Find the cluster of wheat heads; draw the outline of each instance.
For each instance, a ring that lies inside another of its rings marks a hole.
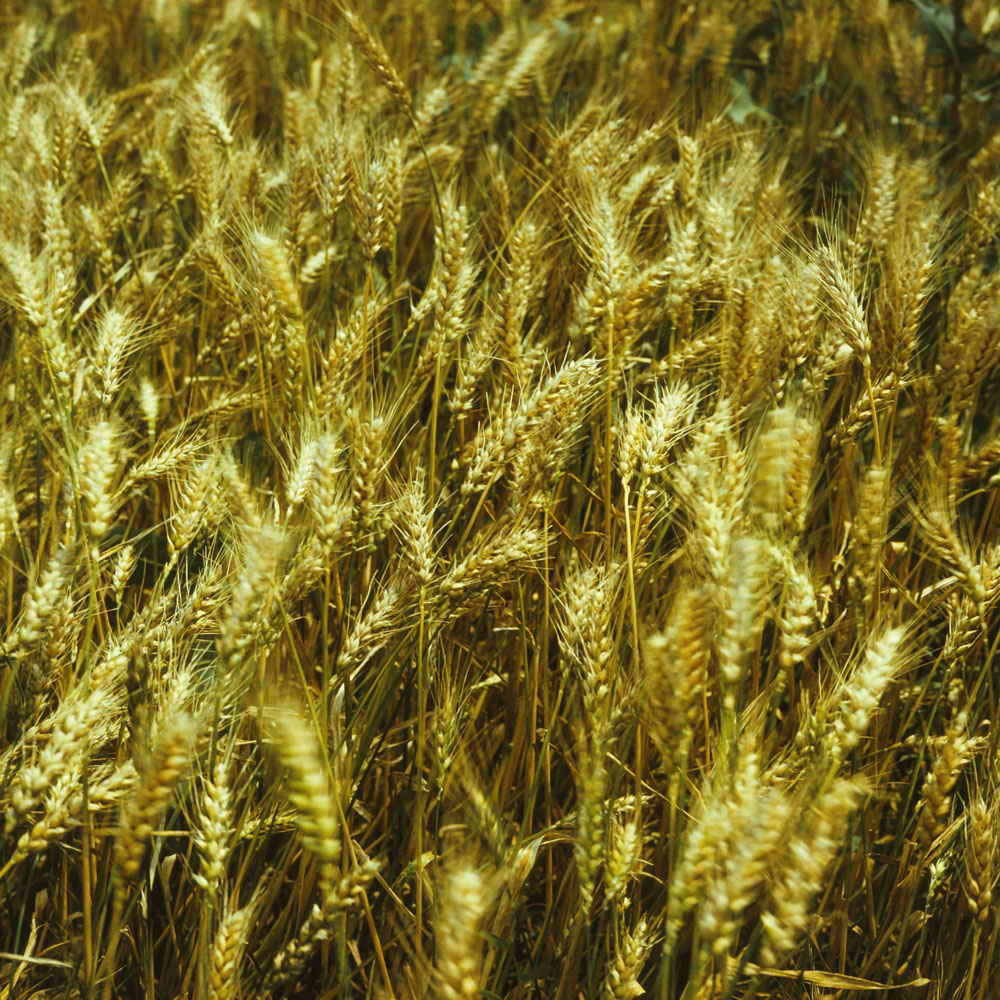
[[[0,996],[14,998],[521,998],[697,1000],[842,994],[890,985],[901,998],[998,998],[997,686],[1000,289],[1000,130],[995,109],[1000,17],[992,3],[542,2],[363,3],[184,0],[11,0],[0,15],[0,653]]]

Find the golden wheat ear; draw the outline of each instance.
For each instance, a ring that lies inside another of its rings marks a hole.
[[[155,824],[167,807],[177,785],[189,767],[200,727],[193,716],[181,711],[162,725],[139,777],[135,796],[122,811],[120,830],[116,839],[114,859],[116,871],[123,880],[133,880],[139,871],[144,853],[155,828]]]
[[[483,945],[479,931],[492,901],[493,891],[488,876],[467,861],[459,860],[444,875],[444,884],[437,900],[434,917],[435,955],[432,982],[433,993],[440,1000],[470,1000],[479,995]]]

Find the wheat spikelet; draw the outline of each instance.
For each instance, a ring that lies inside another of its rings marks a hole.
[[[638,874],[642,847],[643,831],[633,817],[624,824],[615,819],[611,823],[606,867],[605,892],[605,901],[609,904],[623,893],[628,879]]]
[[[885,541],[890,485],[889,470],[881,464],[874,464],[867,467],[859,481],[855,516],[852,523],[853,535],[852,554],[854,565],[852,572],[852,584],[858,593],[866,595],[870,580],[877,579],[881,569]]]
[[[680,764],[690,743],[699,705],[699,698],[705,686],[710,648],[716,617],[716,609],[704,587],[689,586],[683,589],[676,599],[667,633],[649,635],[644,644],[644,657],[646,665],[646,688],[651,729],[668,770]]]
[[[773,534],[783,533],[793,539],[801,534],[805,522],[808,485],[811,473],[816,434],[814,424],[787,406],[773,411],[768,415],[767,424],[758,442],[756,478],[752,495],[753,504],[766,529]]]
[[[410,486],[403,494],[399,503],[400,528],[406,540],[409,560],[416,580],[421,587],[429,587],[435,575],[436,558],[432,533],[432,513],[429,509],[425,499],[426,477],[424,470],[419,468]]]
[[[270,602],[283,558],[284,535],[280,529],[265,525],[258,530],[251,529],[246,540],[244,574],[236,581],[230,603],[221,617],[217,647],[220,664],[228,681],[237,684],[241,681],[241,667],[245,667],[246,654],[262,636],[269,617]]]
[[[108,531],[115,513],[115,507],[111,491],[116,471],[116,435],[114,426],[108,421],[101,421],[91,429],[80,455],[79,470],[83,494],[86,504],[88,530],[95,541],[100,540]]]
[[[189,765],[198,728],[195,718],[181,711],[166,722],[154,744],[148,760],[140,775],[135,796],[122,811],[120,830],[116,839],[114,855],[115,868],[120,878],[131,881],[138,874],[145,850],[156,823],[168,804],[176,787]]]
[[[703,950],[702,962],[706,961],[709,952],[719,955],[729,952],[738,931],[743,911],[754,902],[765,880],[768,869],[782,858],[793,813],[793,803],[780,789],[759,785],[754,782],[739,790],[741,810],[730,818],[737,827],[730,852],[719,864],[713,881],[708,885],[699,910],[697,927]]]
[[[593,745],[584,751],[581,761],[581,770],[577,791],[576,833],[574,853],[580,880],[580,892],[584,911],[589,909],[597,889],[601,866],[605,856],[605,797],[607,790],[607,774],[604,762],[603,732],[593,738]]]
[[[603,1000],[630,1000],[634,997],[642,995],[645,991],[640,984],[638,978],[645,958],[652,945],[652,937],[645,918],[641,918],[632,930],[626,932],[607,971],[602,991]]]
[[[442,1000],[472,1000],[478,993],[482,948],[477,932],[491,902],[491,890],[485,875],[467,862],[458,862],[453,870],[447,873],[435,921],[436,948],[433,978],[434,994]]]
[[[507,407],[500,418],[495,419],[481,428],[474,442],[470,443],[467,469],[461,489],[464,496],[471,496],[497,475],[512,457],[523,453],[522,449],[528,440],[542,429],[552,431],[546,424],[547,416],[555,415],[556,420],[576,414],[592,400],[599,373],[598,363],[594,359],[584,358],[566,364],[553,373],[531,393],[523,396],[517,407]],[[547,453],[564,442],[547,435],[542,442]],[[532,472],[532,466],[523,460],[522,479]]]
[[[39,574],[23,600],[18,628],[12,642],[9,638],[5,647],[8,655],[12,655],[18,647],[29,648],[39,641],[57,610],[57,605],[75,570],[73,563],[74,550],[69,546],[62,546],[49,560]]]
[[[981,924],[989,918],[997,872],[997,836],[995,810],[989,809],[983,798],[977,798],[968,809],[966,831],[966,866],[963,882],[966,903],[974,918]]]
[[[347,26],[351,41],[387,91],[404,113],[410,115],[412,108],[410,93],[399,76],[384,48],[371,33],[357,14],[347,4],[337,0],[335,7]]]
[[[73,771],[91,736],[91,730],[107,709],[108,689],[96,686],[87,693],[80,687],[74,689],[48,722],[48,737],[37,752],[32,752],[30,762],[23,763],[7,793],[6,828],[9,832],[18,826],[38,804],[57,778]]]
[[[293,940],[283,947],[273,959],[272,965],[264,979],[261,988],[264,996],[270,996],[284,987],[295,982],[301,975],[318,946],[328,939],[331,933],[327,916],[319,905],[313,905],[306,920],[299,928]]]
[[[838,780],[813,807],[808,816],[805,827],[795,838],[787,852],[788,865],[772,888],[771,902],[760,917],[764,932],[761,958],[765,965],[773,966],[794,947],[798,937],[806,928],[811,898],[819,891],[826,871],[838,849],[850,815],[856,807],[862,795],[861,787],[847,780]]]
[[[406,600],[412,590],[412,584],[394,577],[388,581],[374,598],[365,613],[360,616],[344,639],[337,658],[337,668],[348,674],[363,663],[366,658],[376,653],[386,642],[391,629],[402,619]]]
[[[546,546],[547,538],[543,530],[529,523],[503,523],[493,531],[484,531],[486,538],[477,538],[470,553],[452,566],[440,581],[437,588],[439,596],[446,601],[455,602],[474,590],[488,585],[516,567],[529,564],[539,556]]]
[[[834,720],[831,731],[832,752],[839,756],[845,755],[857,745],[885,689],[902,667],[902,653],[906,632],[902,626],[888,629],[870,643],[861,662],[850,677],[843,683],[841,697],[843,706]]]
[[[852,286],[852,282],[842,261],[832,248],[826,248],[819,262],[821,266],[826,288],[832,303],[842,336],[847,345],[865,368],[869,367],[872,347],[870,333],[863,309]]]
[[[728,562],[733,582],[726,592],[723,610],[718,652],[718,666],[725,708],[730,712],[735,709],[738,690],[760,621],[763,604],[765,580],[762,547],[752,535],[735,539]]]
[[[221,758],[215,766],[211,780],[206,778],[203,783],[202,807],[199,819],[199,830],[194,833],[193,838],[202,858],[202,868],[194,880],[209,894],[214,894],[225,871],[230,845],[232,814],[232,792],[229,780],[227,763]]]
[[[726,856],[746,830],[751,817],[755,816],[761,789],[759,752],[754,745],[760,736],[750,730],[739,743],[725,747],[723,755],[706,778],[686,829],[678,862],[671,874],[666,912],[664,949],[667,954],[674,953],[685,916],[701,902],[717,876]],[[717,923],[718,917],[706,909],[706,929]]]
[[[248,939],[252,921],[259,901],[255,896],[244,907],[237,909],[225,909],[213,941],[208,974],[208,997],[212,1000],[235,1000],[239,995],[239,978],[240,961]]]
[[[434,327],[418,359],[414,375],[415,380],[424,379],[438,364],[443,370],[448,360],[444,353],[464,334],[468,300],[476,275],[469,242],[470,230],[467,207],[458,203],[455,191],[446,191],[442,198],[441,216],[435,228],[435,243],[439,250],[439,265],[435,272],[434,311]]]
[[[940,752],[935,758],[921,788],[921,806],[916,835],[917,842],[926,849],[943,830],[951,803],[950,793],[969,754],[969,739],[965,732],[968,720],[967,710],[963,709],[955,712],[946,732]]]
[[[298,822],[303,844],[320,861],[327,879],[341,853],[338,810],[323,753],[310,727],[297,711],[287,709],[274,712],[270,717],[269,724],[278,757],[285,770],[285,787],[289,800],[299,813]]]

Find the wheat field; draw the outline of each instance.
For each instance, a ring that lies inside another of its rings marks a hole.
[[[0,23],[0,1000],[334,998],[365,1000],[725,1000],[751,997],[1000,1000],[1000,923],[993,891],[1000,869],[1000,679],[995,660],[1000,614],[1000,9],[988,0],[691,0],[360,0],[8,0]]]

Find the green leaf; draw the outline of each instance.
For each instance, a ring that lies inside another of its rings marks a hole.
[[[509,952],[511,948],[511,943],[503,938],[484,930],[480,930],[478,933],[481,938],[496,947]]]

